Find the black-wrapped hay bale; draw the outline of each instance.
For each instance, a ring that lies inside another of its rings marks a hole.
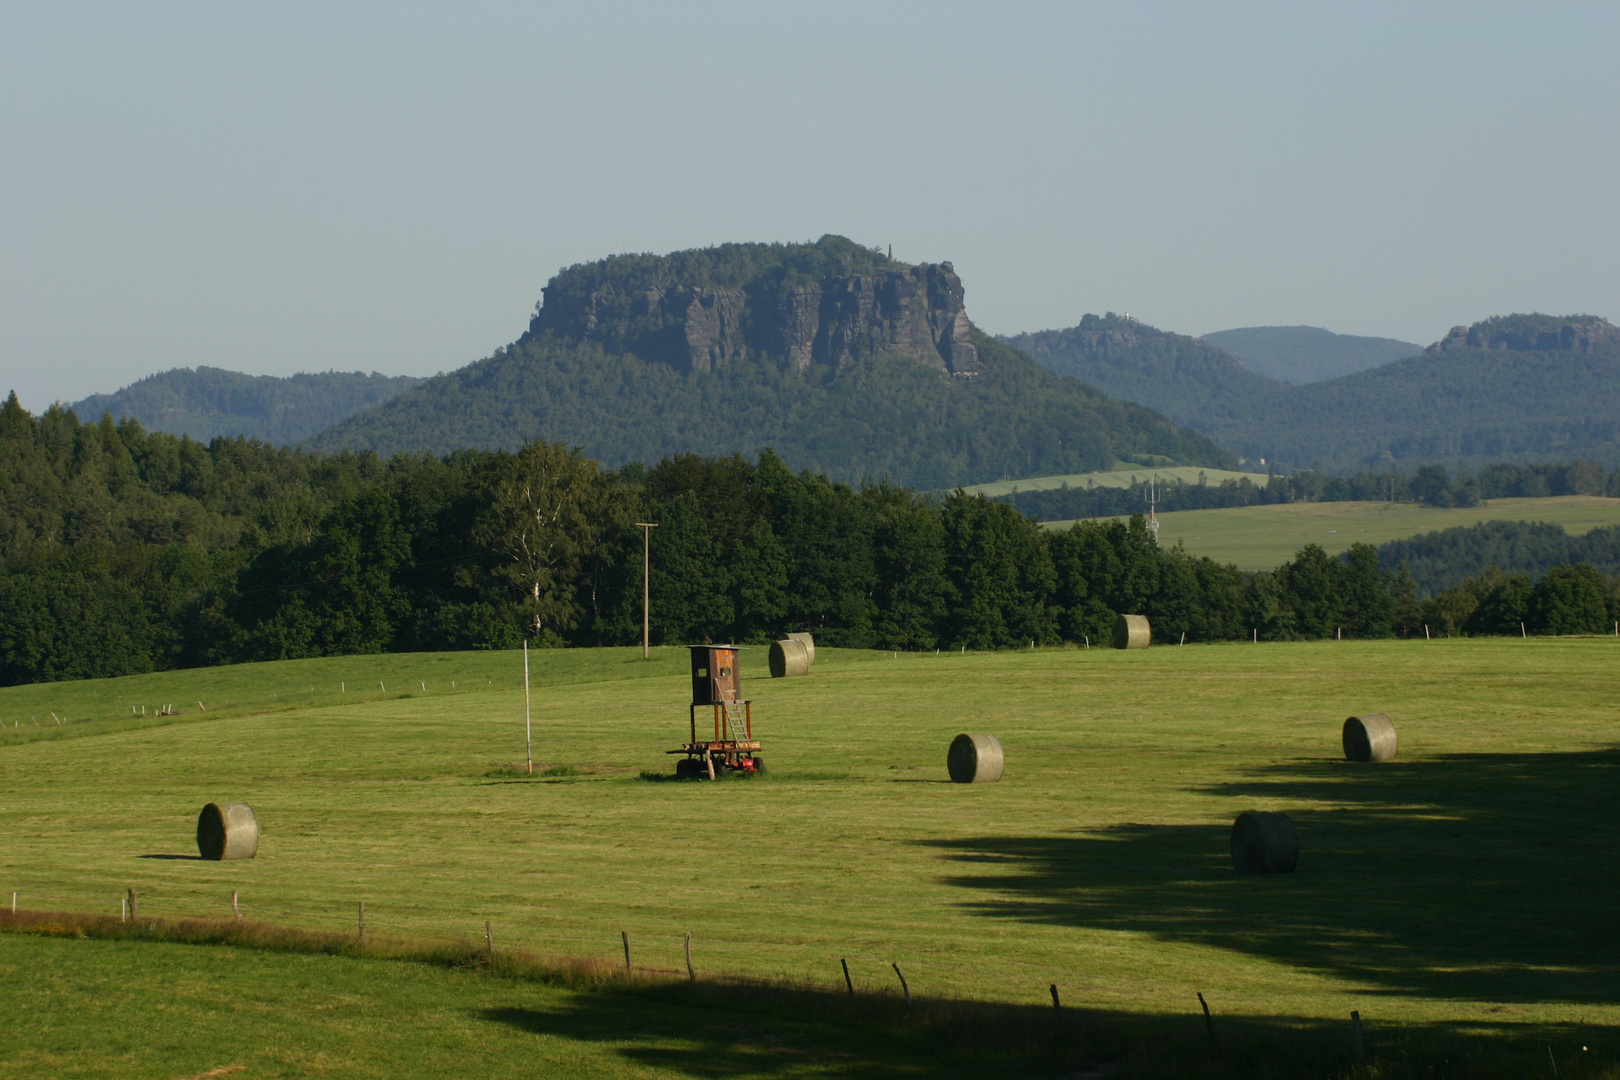
[[[1232,861],[1239,873],[1292,873],[1297,866],[1299,850],[1297,836],[1291,820],[1285,813],[1248,811],[1240,814],[1234,823],[1230,841]]]
[[[953,741],[949,749],[947,762],[950,778],[957,783],[985,783],[999,781],[1003,771],[1004,757],[1001,745],[995,736],[982,734],[960,734]]]
[[[810,668],[810,661],[808,651],[802,642],[790,638],[771,643],[768,662],[771,677],[776,678],[807,675]]]
[[[808,657],[809,665],[814,666],[816,655],[816,649],[812,634],[805,632],[787,633],[784,638],[801,642],[805,647]]]
[[[1385,762],[1394,760],[1397,752],[1397,735],[1393,724],[1385,714],[1374,713],[1361,716],[1351,716],[1343,723],[1342,742],[1346,759],[1355,762]]]
[[[1151,630],[1148,617],[1140,615],[1121,615],[1116,619],[1113,638],[1113,644],[1116,649],[1144,649],[1150,646],[1151,638]]]
[[[259,831],[253,811],[247,804],[227,804],[209,803],[200,813],[197,826],[197,841],[200,857],[205,860],[223,860],[250,859],[255,857],[259,838]]]

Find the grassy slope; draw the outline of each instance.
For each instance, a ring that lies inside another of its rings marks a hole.
[[[1040,491],[1058,489],[1067,484],[1070,488],[1084,487],[1089,484],[1099,487],[1128,487],[1137,482],[1145,482],[1152,478],[1162,482],[1176,480],[1188,483],[1197,483],[1201,475],[1212,486],[1227,480],[1247,479],[1260,486],[1264,486],[1267,475],[1192,466],[1149,467],[1125,465],[1107,471],[1029,478],[968,486],[963,489],[969,494],[983,494],[990,497],[1002,496],[1022,491]]]
[[[1475,508],[1437,508],[1419,504],[1358,502],[1278,504],[1236,508],[1173,512],[1159,515],[1161,542],[1167,545],[1181,541],[1189,553],[1204,556],[1248,570],[1271,569],[1291,559],[1307,543],[1317,543],[1332,555],[1348,549],[1351,544],[1361,542],[1376,545],[1424,532],[1492,520],[1552,522],[1561,525],[1571,534],[1579,535],[1597,527],[1620,524],[1620,499],[1597,496],[1563,496],[1546,498],[1489,500]],[[1047,529],[1068,528],[1072,521],[1045,522]]]
[[[833,981],[845,954],[861,983],[883,986],[898,959],[917,990],[1031,1002],[1057,980],[1090,1005],[1148,1011],[1177,1007],[1197,984],[1229,1011],[1334,1016],[1358,1007],[1386,1018],[1449,1020],[1504,1003],[1525,1020],[1619,1019],[1612,920],[1603,912],[1616,835],[1610,639],[1161,648],[1144,653],[1050,651],[963,657],[825,652],[812,679],[749,682],[774,776],[718,785],[645,782],[684,729],[686,683],[670,653],[648,668],[667,677],[550,684],[538,663],[537,757],[581,769],[581,776],[526,780],[492,767],[522,759],[520,691],[508,689],[302,708],[8,745],[0,764],[0,890],[19,889],[25,907],[113,911],[131,886],[150,916],[221,915],[234,888],[251,916],[323,929],[349,927],[361,899],[376,930],[466,935],[488,919],[513,947],[612,958],[626,929],[644,962],[674,968],[689,929],[700,968]],[[1294,877],[1239,880],[1226,863],[1226,827],[1241,808],[1284,807],[1296,816],[1306,854]],[[251,801],[264,824],[260,857],[251,863],[202,864],[189,856],[195,811],[212,798]],[[1402,763],[1386,770],[1354,769],[1336,760],[1339,718],[1368,707],[1387,710],[1402,728]],[[943,782],[944,747],[959,730],[993,730],[1009,748],[1008,779],[997,786],[961,787]],[[616,650],[560,655],[607,678],[641,667]],[[280,670],[238,668],[241,698],[268,697]],[[178,688],[202,672],[164,675]],[[510,653],[468,661],[517,663]]]

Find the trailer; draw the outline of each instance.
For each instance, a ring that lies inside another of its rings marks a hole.
[[[739,673],[740,647],[732,645],[690,647],[692,682],[692,699],[689,709],[689,741],[679,748],[666,753],[683,756],[676,762],[676,776],[682,779],[720,779],[732,772],[758,774],[764,771],[760,742],[755,738],[752,728],[751,701],[741,698]],[[700,738],[696,718],[699,707],[708,709],[712,715],[712,732],[707,722]]]

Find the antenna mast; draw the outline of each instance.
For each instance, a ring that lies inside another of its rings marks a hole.
[[[1157,543],[1160,525],[1156,518],[1156,493],[1155,480],[1151,475],[1148,490],[1144,497],[1149,506],[1149,512],[1147,524],[1147,528],[1155,543]]]

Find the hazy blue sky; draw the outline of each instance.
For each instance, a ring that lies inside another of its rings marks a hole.
[[[836,231],[911,261],[954,260],[975,322],[994,333],[1072,325],[1087,311],[1119,310],[1181,333],[1295,322],[1429,343],[1452,325],[1518,309],[1620,315],[1620,4],[837,4],[588,5],[0,4],[0,372],[30,408],[115,388],[162,368],[208,364],[261,374],[334,368],[422,374],[459,367],[520,335],[545,282],[560,266],[625,251],[666,251],[733,240],[805,240]]]

